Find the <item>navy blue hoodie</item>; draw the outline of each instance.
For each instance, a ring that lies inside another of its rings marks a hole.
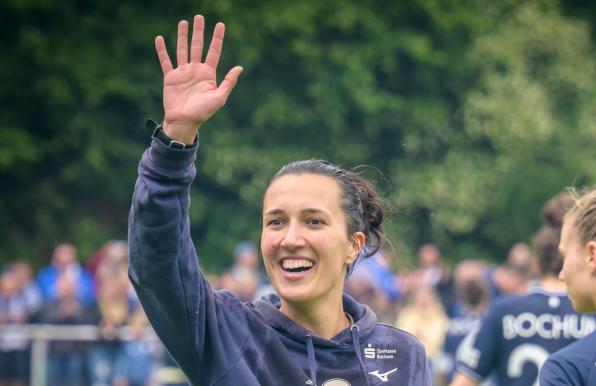
[[[424,349],[416,338],[400,330],[377,323],[374,312],[344,294],[343,309],[354,318],[355,324],[329,340],[315,336],[279,311],[279,298],[275,295],[250,303],[242,302],[228,291],[213,291],[200,271],[195,250],[190,236],[188,212],[190,186],[195,176],[196,147],[179,150],[170,148],[155,138],[141,160],[129,220],[129,239],[130,277],[146,312],[157,334],[193,385],[290,386],[314,385],[319,386],[370,386],[374,385],[431,386],[431,381]]]

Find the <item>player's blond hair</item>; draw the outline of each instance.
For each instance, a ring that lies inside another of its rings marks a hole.
[[[596,189],[589,190],[584,193],[579,193],[574,189],[569,189],[569,192],[575,201],[574,204],[565,216],[565,219],[572,221],[573,226],[577,230],[580,242],[584,244],[588,242],[596,239]]]

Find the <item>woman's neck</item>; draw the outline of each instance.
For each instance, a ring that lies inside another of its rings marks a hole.
[[[285,302],[282,298],[280,311],[285,315],[315,335],[329,340],[345,329],[350,327],[351,323],[343,309],[343,304],[340,297],[338,301],[334,301],[332,305],[328,300],[321,304],[313,303],[306,305]]]
[[[566,292],[566,288],[565,284],[561,280],[554,276],[549,275],[544,277],[540,280],[540,284],[542,288],[548,291],[553,292]]]

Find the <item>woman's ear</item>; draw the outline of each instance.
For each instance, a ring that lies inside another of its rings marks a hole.
[[[587,257],[587,263],[589,271],[593,274],[596,274],[596,241],[589,241],[586,245],[588,254]]]
[[[352,249],[348,257],[347,264],[351,265],[355,262],[365,245],[366,239],[366,235],[362,232],[354,232],[351,237],[351,245]]]

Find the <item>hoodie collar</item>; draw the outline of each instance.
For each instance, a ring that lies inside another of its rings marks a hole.
[[[360,339],[370,334],[376,323],[376,316],[368,307],[360,304],[348,295],[343,293],[343,305],[344,311],[351,315],[354,320],[354,324],[340,332],[330,340],[314,336],[307,330],[280,312],[280,299],[277,295],[271,294],[256,302],[255,306],[274,329],[294,340],[306,345],[308,366],[308,370],[313,386],[318,386],[317,379],[317,370],[316,347],[339,347],[352,349],[358,359],[360,369],[359,375],[364,385],[369,386],[360,348]]]
[[[312,335],[312,333],[279,311],[281,304],[279,296],[275,294],[269,294],[255,302],[256,309],[261,313],[271,326],[293,340],[301,342],[304,342],[305,336]],[[361,339],[367,336],[373,329],[377,321],[376,314],[368,307],[359,303],[350,296],[344,293],[342,298],[344,311],[348,313],[352,316],[359,331],[359,335]],[[315,346],[339,346],[348,344],[352,347],[352,335],[349,327],[340,332],[330,340],[315,336],[312,337]]]

